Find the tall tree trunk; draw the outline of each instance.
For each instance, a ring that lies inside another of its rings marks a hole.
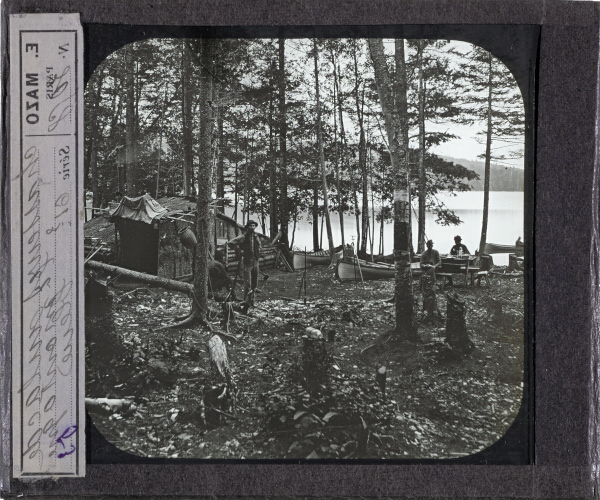
[[[362,230],[360,240],[360,250],[363,254],[366,253],[366,247],[369,228],[368,186],[368,176],[366,160],[366,144],[364,128],[361,109],[359,148],[359,171],[361,172],[362,188],[362,198],[361,221]],[[363,103],[364,101],[364,90],[363,92]]]
[[[318,197],[318,184],[315,182],[313,185],[313,206],[312,210],[313,226],[313,247],[314,251],[320,250],[319,241],[319,232]]]
[[[224,213],[225,203],[225,184],[224,151],[226,147],[226,138],[224,132],[224,119],[223,114],[225,110],[223,105],[219,104],[217,122],[218,145],[217,156],[217,175],[216,185],[217,209],[220,213]],[[219,87],[219,102],[223,99],[224,91],[221,84]]]
[[[239,201],[238,186],[238,163],[237,154],[236,156],[235,166],[234,189],[234,205],[233,218],[237,223],[238,219],[238,205]],[[239,148],[236,147],[236,151],[239,152]]]
[[[99,208],[101,204],[102,190],[99,180],[99,176],[97,158],[98,147],[96,143],[100,141],[100,134],[98,124],[98,109],[101,97],[105,74],[102,70],[99,75],[95,90],[92,95],[92,100],[90,123],[90,134],[88,150],[88,160],[86,164],[85,180],[87,189],[90,189],[90,183],[89,176],[91,173],[91,189],[93,194],[92,201],[92,207]],[[92,218],[100,214],[100,212],[92,211]]]
[[[123,134],[119,127],[121,118],[123,105],[122,89],[124,81],[122,77],[115,77],[113,79],[113,100],[111,108],[112,112],[112,118],[110,124],[108,142],[117,143],[121,143],[121,138],[115,139],[116,134]],[[125,192],[125,176],[123,172],[125,168],[124,155],[121,151],[124,151],[124,147],[118,147],[116,153],[117,172],[116,179],[116,186],[111,183],[110,188],[111,192],[109,198],[113,198],[114,194],[112,190],[120,192],[122,196]]]
[[[296,228],[298,217],[298,211],[296,207],[294,210],[293,221],[292,238],[291,236],[290,248],[293,248],[295,235]]]
[[[192,94],[191,76],[192,70],[190,48],[187,41],[182,40],[182,68],[181,72],[182,100],[182,120],[183,164],[183,188],[185,196],[190,196],[194,194],[193,170],[193,137]]]
[[[287,171],[287,144],[286,137],[287,133],[286,112],[286,97],[285,58],[285,38],[279,38],[278,46],[279,66],[278,90],[279,98],[279,147],[280,169],[280,215],[282,235],[280,241],[289,249],[289,230],[288,230],[290,211],[287,192],[288,188]]]
[[[135,84],[134,101],[134,112],[133,143],[133,162],[135,166],[135,188],[137,192],[136,195],[141,194],[141,193],[137,186],[137,172],[138,150],[138,139],[140,136],[140,130],[139,107],[142,91],[142,81],[140,77],[139,65],[139,61],[136,61],[135,66],[134,80]]]
[[[274,145],[274,95],[271,93],[269,100],[269,216],[270,236],[272,240],[278,232],[278,213],[277,178],[277,160]],[[271,88],[273,83],[273,74],[275,69],[273,66],[272,69]]]
[[[376,223],[375,216],[374,196],[373,181],[373,168],[371,150],[369,150],[369,164],[371,192],[371,223],[370,246],[370,250],[371,258],[373,261],[374,249],[374,240]],[[371,137],[367,138],[370,142]]]
[[[211,200],[213,155],[212,154],[213,111],[211,105],[213,81],[213,72],[216,40],[209,38],[203,38],[200,43],[201,47],[201,63],[199,117],[200,124],[199,139],[199,158],[196,226],[197,245],[195,251],[194,288],[194,294],[192,310],[195,317],[206,318],[208,310],[208,252],[210,243],[210,228],[211,214],[209,206]]]
[[[380,232],[380,240],[379,253],[380,255],[384,255],[384,224],[383,209],[383,205],[382,203],[381,211]]]
[[[246,130],[246,145],[244,168],[244,173],[243,182],[244,180],[243,192],[244,206],[242,210],[242,224],[245,225],[248,217],[249,197],[250,186],[249,173],[250,168],[249,164],[250,154],[250,141],[249,137],[248,130]],[[248,108],[247,119],[249,123],[250,115]]]
[[[417,252],[422,253],[425,249],[425,232],[426,188],[426,175],[424,162],[425,150],[425,121],[424,117],[425,99],[423,68],[423,54],[425,43],[422,39],[418,41],[418,53],[417,58],[419,87],[418,90],[418,126],[419,148],[419,186],[418,209],[418,245]]]
[[[136,170],[135,147],[135,97],[133,52],[132,45],[127,45],[125,53],[125,77],[126,97],[126,138],[125,151],[126,187],[126,194],[132,197],[137,195],[136,190]]]
[[[492,56],[489,52],[489,66],[488,89],[487,123],[486,145],[484,177],[484,194],[483,217],[480,244],[479,245],[479,256],[484,253],[487,237],[487,231],[489,208],[489,194],[490,176],[491,154],[492,130],[492,93],[493,89],[492,85],[493,81],[492,64]]]
[[[166,105],[167,97],[167,91],[168,85],[165,81],[165,87],[160,119],[159,144],[158,150],[157,173],[156,180],[155,199],[159,199],[160,173],[161,169],[162,147],[163,130],[164,120],[164,114]]]
[[[412,277],[410,269],[409,220],[410,200],[405,150],[408,146],[406,141],[407,125],[406,75],[404,57],[404,40],[395,40],[395,54],[396,68],[394,85],[396,104],[392,98],[391,79],[384,52],[382,39],[369,39],[369,47],[374,69],[375,79],[383,113],[394,178],[394,259],[396,271],[395,279],[396,331],[399,337],[414,338],[415,334],[413,311]]]
[[[317,139],[321,171],[321,181],[323,194],[324,212],[330,255],[333,260],[333,251],[334,247],[331,222],[328,204],[328,186],[326,176],[326,171],[324,155],[324,149],[322,133],[322,123],[320,99],[318,60],[317,43],[314,39],[314,56],[315,78],[317,121]]]
[[[357,249],[360,248],[360,252],[365,254],[367,241],[369,222],[368,197],[368,180],[366,164],[366,144],[364,126],[364,115],[363,111],[364,103],[364,87],[362,94],[362,105],[359,96],[359,78],[358,69],[357,46],[356,41],[353,46],[354,50],[353,53],[355,84],[354,93],[357,117],[359,128],[358,164],[361,175],[362,187],[362,202],[361,219],[362,230],[358,235],[361,243],[357,242]]]
[[[360,234],[360,212],[358,204],[358,200],[355,183],[354,170],[352,165],[350,164],[347,153],[347,143],[345,134],[345,130],[342,111],[342,104],[341,97],[338,93],[338,99],[339,101],[338,105],[340,120],[340,137],[342,145],[342,165],[345,165],[350,177],[350,188],[352,192],[352,196],[356,225],[356,233],[358,238]]]
[[[217,207],[219,212],[224,213],[225,201],[225,185],[224,151],[227,146],[224,131],[224,121],[223,116],[224,110],[224,106],[219,106],[217,123],[218,143],[217,174],[216,197],[218,198]]]
[[[335,157],[335,168],[337,188],[337,199],[340,224],[341,241],[342,247],[345,247],[344,220],[344,206],[343,193],[341,185],[340,167],[340,163],[343,163],[343,154],[340,154],[340,150],[337,139],[337,130],[336,107],[338,108],[341,126],[342,128],[342,110],[338,79],[339,70],[336,70],[336,62],[335,57],[332,53],[332,60],[334,75],[334,97],[333,102],[334,114],[334,132],[335,148],[336,152]],[[342,147],[343,149],[343,138],[340,137]]]

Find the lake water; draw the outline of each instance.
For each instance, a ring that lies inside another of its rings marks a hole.
[[[426,237],[434,241],[434,247],[442,254],[449,252],[454,243],[454,236],[458,235],[462,236],[462,241],[473,254],[479,246],[483,216],[483,191],[470,191],[459,193],[455,196],[445,193],[438,194],[438,198],[462,220],[462,224],[445,226],[436,223],[434,214],[426,212]],[[499,244],[514,245],[519,235],[523,240],[524,208],[524,199],[523,192],[490,192],[487,242]],[[312,225],[305,213],[297,225],[294,240],[294,248],[312,250]],[[351,214],[344,217],[345,241],[351,243],[357,241],[355,216]],[[393,250],[393,223],[389,222],[384,225],[384,254],[391,254]],[[340,221],[337,213],[332,212],[331,220],[335,246],[341,244]],[[416,251],[418,230],[417,225],[417,207],[413,206],[413,244]],[[494,264],[501,265],[508,265],[508,254],[494,255]],[[375,230],[374,253],[379,252],[379,234],[380,228],[378,223]],[[327,247],[326,227],[323,231],[323,246]],[[290,223],[290,238],[291,240],[292,223]],[[379,208],[376,201],[375,212]]]

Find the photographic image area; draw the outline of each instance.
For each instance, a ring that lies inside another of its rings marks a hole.
[[[492,447],[507,433],[525,403],[525,249],[530,245],[525,232],[525,107],[518,84],[504,63],[479,46],[454,40],[357,38],[201,39],[150,39],[128,44],[107,57],[94,71],[85,89],[85,149],[86,407],[95,427],[114,446],[137,457],[192,459],[452,459],[470,456]]]

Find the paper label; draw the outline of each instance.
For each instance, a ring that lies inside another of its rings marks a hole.
[[[10,16],[10,147],[12,291],[12,396],[13,422],[13,477],[84,476],[85,468],[83,237],[83,37],[78,14],[28,14]]]

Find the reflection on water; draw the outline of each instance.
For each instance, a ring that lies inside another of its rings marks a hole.
[[[443,226],[435,222],[436,216],[428,211],[426,215],[426,239],[433,239],[435,248],[442,253],[448,253],[454,242],[454,237],[458,234],[472,254],[479,246],[483,216],[483,191],[472,191],[458,194],[454,196],[444,193],[437,194],[438,199],[457,214],[462,221],[460,225]],[[487,238],[487,242],[499,244],[514,245],[519,235],[523,239],[523,223],[524,217],[523,192],[490,192]],[[312,223],[304,213],[297,224],[294,240],[294,246],[300,249],[312,250]],[[345,240],[349,243],[357,241],[356,222],[354,214],[346,214],[344,218]],[[393,250],[393,222],[384,223],[383,254],[391,254]],[[332,212],[331,220],[333,233],[334,245],[341,244],[340,222],[337,213]],[[417,208],[413,205],[413,246],[417,249]],[[374,252],[379,253],[380,223],[375,223]],[[494,264],[501,265],[508,265],[508,254],[494,255]],[[323,233],[323,246],[327,248],[327,237],[325,227]],[[379,211],[379,203],[375,200],[375,213]],[[290,239],[292,227],[290,223]]]

